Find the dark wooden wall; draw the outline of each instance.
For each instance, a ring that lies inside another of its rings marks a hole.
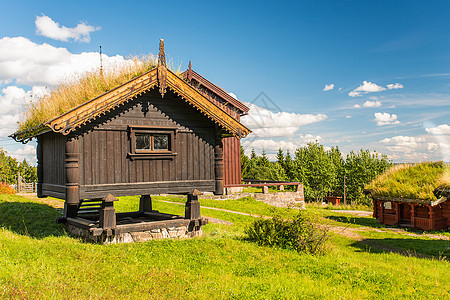
[[[214,151],[215,135],[214,122],[210,120],[187,104],[184,100],[169,92],[162,99],[158,92],[152,91],[133,101],[134,105],[123,107],[100,120],[98,127],[83,134],[79,140],[79,170],[80,198],[98,197],[108,192],[116,196],[155,193],[186,192],[196,188],[203,191],[214,191]],[[175,150],[177,154],[171,159],[130,159],[127,155],[130,150],[130,141],[127,131],[128,125],[165,126],[177,126],[178,130],[175,140]]]
[[[52,132],[44,135],[39,138],[39,142],[42,143],[42,192],[44,196],[51,196],[63,199],[65,199],[65,184],[66,180],[65,173],[65,145],[66,137]]]

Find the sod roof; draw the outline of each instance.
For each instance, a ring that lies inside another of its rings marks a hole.
[[[420,200],[429,201],[433,206],[437,199],[444,195],[436,191],[444,191],[450,187],[450,176],[449,178],[450,167],[442,162],[423,162],[425,163],[395,165],[379,176],[366,186],[366,189],[371,191],[371,195],[375,197],[386,197],[398,199],[412,200]]]

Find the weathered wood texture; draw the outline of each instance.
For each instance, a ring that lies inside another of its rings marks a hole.
[[[97,127],[81,136],[79,141],[80,197],[100,197],[108,191],[116,196],[141,194],[146,191],[150,193],[187,192],[196,187],[204,191],[214,191],[214,147],[215,139],[214,122],[205,117],[168,90],[163,100],[158,92],[154,90],[140,97],[134,106],[121,107],[120,116],[114,111],[97,122]],[[173,148],[176,155],[167,159],[131,159],[127,155],[130,151],[131,142],[127,130],[128,125],[172,127],[177,127]]]
[[[65,147],[66,137],[52,132],[43,135],[39,138],[42,145],[42,169],[42,173],[38,172],[38,176],[42,176],[42,196],[51,196],[62,199],[65,199],[65,186],[66,182],[65,165]],[[41,181],[39,177],[37,181]]]
[[[374,199],[374,216],[379,222],[387,225],[402,226],[409,226],[424,230],[435,230],[448,229],[450,226],[450,201],[446,201],[434,206],[418,203],[391,201],[376,199]],[[386,203],[391,203],[387,205]]]

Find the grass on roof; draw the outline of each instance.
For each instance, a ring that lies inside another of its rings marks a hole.
[[[366,189],[370,189],[373,191],[373,195],[398,198],[420,199],[429,200],[437,200],[433,193],[434,190],[439,187],[443,187],[448,188],[450,185],[450,175],[449,177],[450,168],[442,162],[423,162],[425,163],[395,165],[389,169],[366,186]]]
[[[78,75],[74,75],[56,85],[46,96],[27,103],[23,119],[19,122],[18,131],[26,130],[40,125],[112,89],[132,79],[141,75],[157,66],[157,59],[151,55],[145,56],[135,56],[127,60],[127,62],[113,65],[105,69],[102,77],[98,69],[86,72]]]

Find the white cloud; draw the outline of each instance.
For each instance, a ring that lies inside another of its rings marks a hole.
[[[403,153],[411,153],[416,152],[416,151],[421,145],[425,140],[423,137],[398,136],[397,136],[390,138],[386,138],[380,141],[382,143],[386,144],[389,151]]]
[[[435,143],[428,143],[427,146],[427,150],[431,152],[435,152],[439,151],[439,144]]]
[[[23,146],[25,147],[16,150],[11,153],[10,156],[17,159],[19,161],[23,161],[25,158],[30,164],[35,165],[36,161],[36,147],[33,145],[27,144]]]
[[[380,107],[382,105],[380,101],[371,101],[367,100],[369,101],[364,102],[363,107],[369,108]]]
[[[76,27],[72,28],[65,27],[54,21],[48,16],[43,15],[41,16],[37,16],[35,21],[36,29],[36,33],[43,36],[56,40],[68,42],[70,38],[72,40],[82,42],[89,43],[91,39],[90,37],[90,33],[102,29],[99,27],[95,27],[87,24],[83,22],[79,23]]]
[[[348,93],[349,96],[354,97],[361,96],[364,94],[378,92],[384,91],[387,89],[386,88],[378,85],[374,83],[366,81],[362,81],[364,83],[357,88]],[[394,83],[396,84],[388,84],[387,87],[388,90],[395,89],[399,89],[403,88],[403,85],[399,83]],[[371,99],[374,100],[376,99]]]
[[[237,96],[232,92],[227,93],[232,97],[236,99],[238,99]]]
[[[361,105],[357,104],[355,104],[354,107],[355,108],[359,109],[360,107],[361,109]]]
[[[429,133],[436,135],[450,135],[450,126],[446,124],[443,124],[436,127],[428,128],[424,129]]]
[[[346,114],[345,118],[349,119],[353,117],[349,115],[347,115]]]
[[[319,114],[315,115],[311,114],[300,114],[284,112],[279,112],[275,113],[269,110],[251,103],[245,104],[250,108],[249,115],[242,117],[242,122],[253,131],[250,137],[272,137],[291,136],[301,127],[313,123],[323,121],[328,117],[324,114]]]
[[[347,94],[352,97],[360,96],[363,94],[365,94],[373,92],[380,92],[385,90],[387,89],[383,87],[371,82],[365,81],[362,82],[364,83],[360,86]]]
[[[397,116],[396,114],[382,113],[376,113],[374,114],[375,118],[374,120],[376,121],[378,126],[388,125],[393,124],[398,124],[401,122],[397,120]]]
[[[331,84],[327,85],[327,83],[323,89],[323,91],[328,91],[334,89],[334,84]]]
[[[23,37],[5,37],[0,39],[0,82],[7,83],[14,81],[18,84],[52,86],[63,79],[88,70],[92,70],[99,67],[99,55],[95,52],[84,52],[80,54],[74,54],[69,52],[66,48],[56,47],[46,44],[37,44]],[[122,56],[118,55],[110,57],[106,55],[102,55],[105,68],[111,65],[124,63],[128,63]]]
[[[389,89],[401,89],[405,87],[403,85],[399,83],[394,83],[396,84],[388,84],[387,87]]]
[[[30,101],[31,97],[40,97],[44,95],[45,91],[44,87],[36,86],[32,87],[32,89],[28,91],[25,90],[16,86],[7,86],[1,90],[0,99],[0,136],[6,136],[14,132],[17,128],[17,123],[23,115],[23,108],[26,101]]]

